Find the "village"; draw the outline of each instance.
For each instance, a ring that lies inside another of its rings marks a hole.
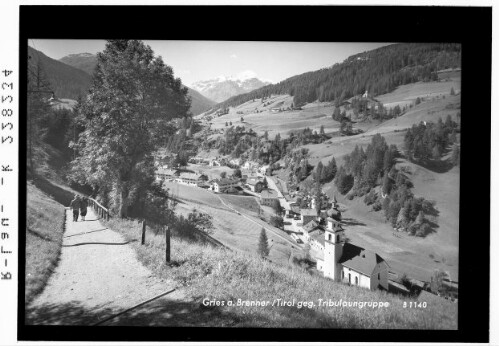
[[[403,295],[423,295],[430,294],[433,283],[411,278],[404,273],[396,273],[383,258],[375,252],[350,243],[344,233],[345,223],[342,222],[342,208],[334,195],[331,201],[325,193],[319,197],[299,191],[288,192],[284,181],[273,175],[271,166],[252,161],[219,156],[205,158],[197,156],[189,159],[187,165],[182,167],[174,164],[176,154],[158,156],[155,161],[156,171],[156,180],[194,187],[216,194],[225,194],[237,196],[254,196],[262,208],[274,213],[282,222],[271,226],[278,226],[286,236],[295,243],[295,247],[304,251],[318,274],[335,281],[372,290],[380,289]],[[451,293],[444,298],[457,302],[457,284],[445,278],[443,282]],[[182,198],[174,195],[173,198]]]

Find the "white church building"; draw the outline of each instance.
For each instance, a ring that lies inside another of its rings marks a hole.
[[[325,231],[324,258],[317,260],[317,269],[324,272],[324,276],[338,282],[342,282],[372,290],[380,288],[388,290],[388,265],[382,257],[375,253],[350,243],[346,243],[344,239],[344,230],[339,222],[329,217],[327,223],[327,227]]]

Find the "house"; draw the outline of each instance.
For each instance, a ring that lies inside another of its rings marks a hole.
[[[317,218],[317,211],[314,209],[300,209],[301,221],[301,222],[303,225],[307,225],[310,221],[318,219]]]
[[[267,189],[262,191],[261,192],[261,204],[264,205],[269,206],[273,206],[274,201],[279,201],[279,199],[277,191],[269,189]]]
[[[248,178],[246,182],[246,184],[252,192],[254,192],[261,191],[261,190],[264,186],[263,182],[258,179],[254,178]]]
[[[241,168],[246,170],[250,170],[255,169],[259,167],[258,163],[257,163],[253,161],[246,161],[242,166]]]
[[[317,269],[322,268],[325,277],[333,279],[335,281],[342,282],[366,288],[372,290],[380,288],[388,290],[388,271],[389,267],[386,261],[378,254],[355,245],[344,241],[344,231],[340,223],[332,219],[328,219],[327,227],[325,231],[324,257],[321,263],[317,262]]]
[[[179,172],[176,170],[162,168],[158,168],[155,173],[156,178],[158,181],[161,180],[168,180],[177,178],[179,176]]]
[[[210,160],[209,162],[209,166],[215,167],[216,166],[221,166],[221,163],[217,160]]]
[[[260,174],[265,175],[269,175],[270,169],[270,165],[265,165],[261,167],[258,170]]]
[[[230,164],[235,166],[239,166],[241,162],[241,159],[239,158],[234,158],[236,159],[231,159],[229,162]]]
[[[308,242],[310,241],[310,238],[312,234],[319,230],[323,230],[322,229],[321,225],[320,227],[317,221],[313,220],[312,220],[302,227],[304,239]]]
[[[189,185],[196,185],[201,184],[207,181],[208,177],[204,174],[198,174],[194,173],[182,172],[177,179],[178,182]]]
[[[235,179],[225,178],[221,178],[223,179],[216,179],[211,182],[211,186],[212,190],[218,193],[222,193],[232,188],[239,186],[239,180]]]

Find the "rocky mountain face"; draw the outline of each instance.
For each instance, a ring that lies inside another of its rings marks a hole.
[[[246,93],[270,84],[269,82],[258,79],[254,73],[247,71],[235,76],[228,77],[222,76],[213,79],[197,82],[192,85],[192,87],[206,97],[217,102],[221,102],[226,100],[229,98],[237,95]]]

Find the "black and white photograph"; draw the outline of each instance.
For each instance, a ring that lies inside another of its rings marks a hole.
[[[233,340],[253,340],[256,330],[331,331],[375,330],[424,331],[457,332],[463,327],[460,285],[473,286],[473,298],[489,295],[488,280],[483,288],[472,264],[483,237],[488,239],[488,229],[469,229],[475,218],[489,219],[489,202],[462,192],[463,185],[471,184],[488,196],[488,166],[481,172],[477,158],[463,156],[464,163],[476,165],[475,177],[462,181],[461,153],[481,134],[466,132],[466,125],[481,118],[461,97],[476,86],[467,83],[466,45],[459,40],[430,38],[390,39],[391,35],[342,36],[341,30],[332,35],[307,36],[264,39],[261,34],[221,39],[175,37],[167,32],[158,35],[97,35],[99,23],[89,36],[21,36],[19,58],[26,77],[19,108],[25,110],[25,143],[20,149],[20,167],[25,166],[25,204],[20,203],[19,218],[25,217],[25,233],[18,244],[23,252],[20,273],[19,322],[24,328],[89,327],[88,332],[123,327],[151,327],[168,340],[168,330],[204,327],[218,333],[244,331],[244,335]],[[489,115],[484,114],[484,135],[490,133]],[[260,25],[256,22],[241,20],[240,25]],[[270,14],[286,15],[274,7]],[[488,103],[486,92],[483,99],[471,101]],[[335,9],[325,6],[334,19]],[[287,20],[299,13],[296,7]]]

